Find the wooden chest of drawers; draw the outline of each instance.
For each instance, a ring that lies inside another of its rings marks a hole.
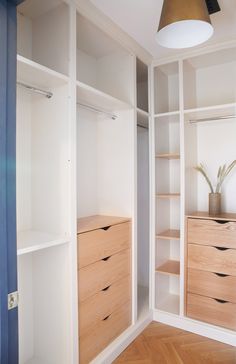
[[[227,214],[212,218],[205,213],[197,213],[187,217],[187,240],[186,285],[185,289],[186,295],[186,315],[189,317],[234,330],[236,330],[236,215]]]
[[[99,216],[93,216],[87,218],[79,219],[78,224],[78,271],[79,293],[79,330],[80,352],[80,364],[87,364],[96,356],[113,340],[127,328],[131,323],[131,224],[130,220],[126,218]]]

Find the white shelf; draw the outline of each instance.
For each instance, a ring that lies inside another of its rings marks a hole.
[[[232,103],[228,104],[225,104],[213,106],[198,108],[192,109],[188,109],[184,111],[185,116],[185,120],[192,120],[218,117],[222,117],[228,116],[234,114],[236,114],[236,103]]]
[[[174,314],[179,315],[180,309],[180,299],[179,295],[172,294],[168,294],[162,301],[157,304],[157,309],[161,311],[170,313]]]
[[[149,120],[150,114],[147,112],[138,108],[137,109],[137,122],[139,126],[147,127],[148,129],[149,125]]]
[[[38,87],[43,89],[45,88],[49,89],[68,83],[68,77],[37,63],[21,56],[17,54],[17,81],[24,83],[28,85]]]
[[[79,81],[77,81],[77,102],[103,110],[108,112],[112,112],[121,110],[125,110],[131,108],[131,105],[99,90]]]
[[[17,254],[18,256],[29,253],[35,252],[44,249],[67,243],[70,242],[68,238],[44,232],[34,231],[28,230],[30,231],[26,231],[18,232],[17,237]]]

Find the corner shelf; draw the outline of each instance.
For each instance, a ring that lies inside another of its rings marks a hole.
[[[175,159],[176,160],[180,159],[180,154],[176,153],[166,153],[164,154],[158,154],[157,153],[156,158],[163,159],[171,160]]]
[[[17,255],[20,256],[29,253],[35,252],[44,249],[60,245],[65,244],[69,242],[69,240],[67,237],[63,237],[58,235],[43,232],[28,230],[28,231],[17,232]]]
[[[156,238],[160,239],[169,240],[179,240],[180,238],[180,230],[167,230],[165,231],[160,233],[156,235]]]
[[[180,309],[180,299],[179,295],[173,294],[168,294],[166,297],[157,304],[157,310],[170,313],[175,315],[179,315]]]
[[[36,86],[42,88],[46,88],[48,89],[60,86],[69,82],[69,78],[68,77],[53,70],[17,54],[17,81],[24,83],[31,86]]]
[[[173,260],[169,260],[160,266],[156,268],[156,272],[163,274],[174,275],[180,276],[180,262],[178,261]]]
[[[131,108],[131,105],[110,95],[103,92],[89,85],[79,81],[78,80],[76,84],[77,86],[77,102],[101,109],[107,112],[112,112],[120,110],[126,110]]]
[[[160,199],[169,199],[176,198],[180,198],[180,193],[168,193],[164,194],[156,194],[156,197]]]

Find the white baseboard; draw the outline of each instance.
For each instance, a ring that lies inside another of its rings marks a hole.
[[[214,326],[201,322],[196,321],[186,317],[182,317],[157,310],[154,310],[153,316],[153,320],[159,322],[197,334],[229,345],[236,346],[236,333],[230,330],[225,329]]]
[[[115,340],[102,352],[90,363],[92,364],[111,364],[127,347],[151,322],[153,317],[152,311],[150,311],[146,316],[130,327]]]

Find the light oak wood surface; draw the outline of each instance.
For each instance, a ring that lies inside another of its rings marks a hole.
[[[188,268],[192,268],[202,270],[218,273],[226,274],[236,276],[236,250],[232,249],[223,250],[219,250],[218,248],[193,244],[188,244]]]
[[[174,275],[180,275],[180,262],[178,261],[173,260],[169,260],[160,266],[156,268],[156,271],[163,274]]]
[[[166,193],[162,194],[157,194],[156,197],[161,199],[165,199],[178,198],[180,197],[180,193]]]
[[[215,298],[228,301],[236,304],[236,277],[232,276],[224,275],[219,275],[215,273],[193,269],[188,269],[187,292],[197,294],[204,296]]]
[[[216,220],[228,221],[232,221],[236,222],[236,213],[221,213],[220,215],[214,216],[209,215],[209,213],[204,211],[205,212],[200,211],[194,212],[190,214],[189,213],[187,217],[198,219]]]
[[[128,249],[120,252],[110,257],[106,260],[101,260],[95,263],[80,269],[79,272],[79,299],[81,303],[88,298],[99,292],[103,289],[109,286],[113,283],[129,275],[131,268],[131,261],[130,250]]]
[[[160,239],[169,240],[179,240],[180,238],[180,231],[178,230],[167,230],[157,234],[156,238]]]
[[[228,345],[179,329],[159,323],[153,322],[145,329],[113,363],[114,364],[236,364],[236,348],[232,346]]]
[[[188,243],[193,243],[198,244],[215,246],[222,247],[232,248],[236,249],[236,222],[231,221],[224,223],[219,223],[223,221],[221,220],[217,221],[213,220],[208,220],[196,219],[188,218]]]
[[[131,241],[131,223],[126,221],[125,223],[114,225],[106,229],[99,229],[80,234],[78,236],[78,264],[79,268],[81,268],[100,260],[106,257],[113,255],[118,252],[129,248]]]
[[[174,159],[180,159],[180,154],[176,153],[167,153],[163,154],[158,154],[157,153],[156,158],[165,159],[171,160]]]
[[[188,294],[187,299],[187,315],[192,318],[210,323],[214,325],[225,327],[234,330],[236,329],[236,304],[228,302],[220,302],[215,300],[215,299],[193,294]]]
[[[118,309],[123,305],[131,300],[131,281],[130,276],[128,276],[112,284],[101,291],[95,295],[84,301],[80,303],[79,318],[79,332],[80,336],[84,336],[89,329],[90,331],[92,327]]]
[[[86,332],[86,334],[80,337],[80,364],[87,364],[99,353],[113,340],[127,328],[131,323],[131,303],[127,302],[116,311],[109,316],[97,323],[92,326],[91,329]]]
[[[81,218],[77,220],[77,232],[78,234],[90,231],[107,227],[114,225],[120,224],[124,222],[130,221],[132,219],[125,217],[104,216],[102,215],[96,215],[92,216]]]

